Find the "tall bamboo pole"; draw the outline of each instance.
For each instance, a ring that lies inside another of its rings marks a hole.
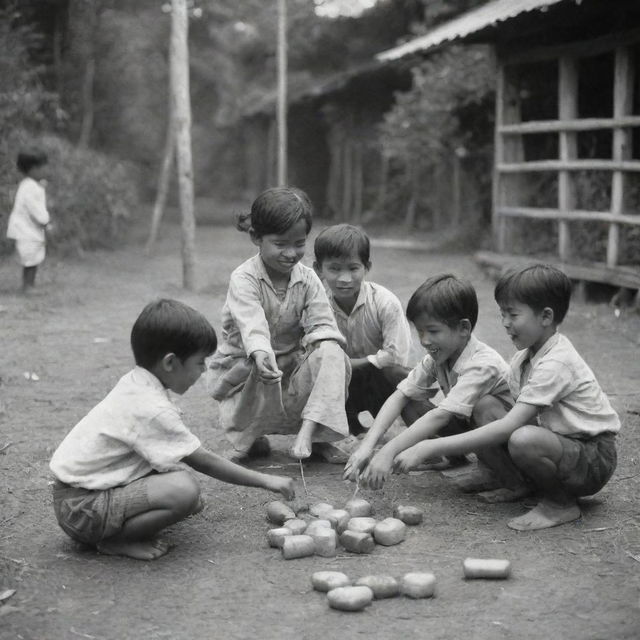
[[[287,181],[287,36],[286,32],[287,20],[287,0],[278,0],[278,31],[277,54],[277,115],[278,149],[277,175],[278,185],[285,185]]]
[[[174,121],[176,140],[176,150],[182,230],[183,286],[191,291],[195,288],[195,224],[192,155],[191,150],[191,112],[189,87],[188,16],[186,0],[172,0],[171,43],[171,69]]]

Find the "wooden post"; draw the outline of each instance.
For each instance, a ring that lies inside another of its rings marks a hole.
[[[497,251],[503,253],[509,243],[507,228],[507,219],[499,213],[502,206],[517,205],[522,197],[521,180],[520,176],[503,176],[497,167],[504,162],[521,162],[525,159],[521,136],[507,136],[499,132],[500,126],[504,124],[515,124],[521,122],[520,99],[516,88],[510,78],[510,73],[507,66],[503,64],[498,64],[497,69],[496,100],[496,113],[495,152],[493,190],[493,208],[492,223]]]
[[[282,186],[287,183],[287,60],[287,35],[286,31],[287,19],[287,0],[278,0],[278,37],[277,60],[277,112],[278,138],[277,175],[278,185]]]
[[[628,47],[619,47],[615,54],[613,116],[619,118],[631,114],[634,89],[634,59]],[[612,174],[611,213],[615,215],[620,215],[624,213],[625,201],[625,172],[616,169]],[[620,161],[631,159],[631,137],[628,129],[617,127],[613,131],[613,161]],[[611,223],[609,227],[607,250],[607,266],[612,268],[617,264],[619,248],[619,224]]]
[[[461,159],[461,158],[456,150],[452,155],[452,208],[450,222],[450,227],[459,227],[461,219],[462,199]]]
[[[267,187],[271,187],[276,184],[277,176],[276,168],[277,160],[277,126],[275,120],[270,119],[269,122],[267,134],[266,157],[267,166],[266,169]]]
[[[343,130],[342,150],[343,158],[342,194],[341,213],[341,221],[348,222],[351,216],[352,197],[352,172],[353,164],[352,141],[346,130]]]
[[[158,180],[158,186],[152,216],[151,226],[149,235],[145,249],[145,254],[150,254],[156,241],[159,228],[165,208],[169,189],[170,182],[171,170],[175,153],[175,133],[173,123],[173,110],[170,99],[170,104],[168,110],[165,143],[161,168]]]
[[[172,90],[175,120],[176,142],[179,195],[182,225],[183,286],[191,291],[195,288],[195,229],[193,175],[191,145],[191,112],[189,88],[188,29],[187,0],[172,0],[171,43],[171,76],[173,81]]]
[[[354,143],[353,156],[354,156],[353,179],[353,220],[354,224],[359,224],[362,218],[363,202],[363,143],[357,139]]]
[[[564,56],[559,59],[559,84],[558,88],[559,116],[560,120],[575,119],[577,115],[577,101],[578,81],[577,64],[575,58]],[[558,207],[561,213],[569,212],[575,208],[575,191],[570,172],[566,170],[560,170],[558,176]],[[560,161],[567,161],[577,158],[576,131],[561,131],[559,136]],[[571,256],[571,244],[569,224],[566,220],[558,220],[558,248],[559,256],[562,262],[568,262]]]

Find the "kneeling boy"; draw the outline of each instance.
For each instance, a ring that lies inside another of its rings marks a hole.
[[[506,414],[511,405],[511,397],[506,380],[507,364],[497,352],[477,339],[472,333],[478,317],[478,303],[476,293],[471,284],[452,275],[446,274],[430,278],[418,288],[409,301],[406,315],[416,328],[421,343],[428,353],[385,403],[359,450],[353,454],[345,469],[345,477],[355,479],[363,467],[362,479],[364,484],[375,489],[381,487],[391,471],[394,459],[399,453],[426,439],[473,429]],[[426,397],[436,382],[445,396],[441,402],[413,423],[408,429],[391,440],[369,461],[377,442],[410,399]],[[499,447],[472,450],[491,469],[502,484],[515,494],[525,491],[524,483],[510,461],[505,451]]]
[[[55,478],[53,489],[54,511],[61,528],[74,540],[93,546],[102,553],[151,561],[167,552],[169,543],[155,536],[163,529],[201,509],[200,487],[187,466],[225,482],[268,489],[290,498],[294,496],[293,479],[260,473],[235,464],[203,448],[198,439],[184,424],[179,411],[169,398],[167,389],[182,395],[196,382],[205,369],[205,359],[215,351],[217,344],[215,331],[203,315],[186,305],[175,300],[163,299],[147,305],[134,324],[131,334],[131,344],[137,366],[119,380],[114,389],[69,432],[53,455],[50,466]]]
[[[505,416],[472,432],[418,444],[397,456],[393,466],[399,471],[408,471],[424,458],[436,455],[458,454],[484,447],[507,443],[510,456],[517,467],[543,494],[537,505],[525,514],[509,521],[508,526],[517,530],[535,530],[551,527],[575,520],[581,516],[577,497],[595,494],[606,484],[616,467],[616,434],[620,428],[620,421],[592,372],[568,339],[557,331],[569,307],[572,283],[563,272],[549,265],[539,264],[512,270],[501,277],[495,286],[495,298],[501,310],[503,326],[519,350],[512,359],[509,376],[510,385],[516,404]]]

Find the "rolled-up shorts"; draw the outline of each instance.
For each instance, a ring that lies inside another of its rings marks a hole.
[[[616,434],[609,432],[605,432],[592,437],[557,435],[562,443],[563,453],[558,469],[558,477],[564,489],[569,493],[575,496],[584,496],[593,495],[603,488],[612,475],[617,465]]]
[[[57,480],[53,483],[53,495],[54,511],[60,527],[73,539],[92,546],[117,534],[122,528],[126,519],[150,509],[147,486],[150,476],[145,476],[126,485],[105,490],[91,490],[73,487]]]
[[[45,246],[45,242],[28,240],[16,240],[15,245],[17,257],[20,264],[24,267],[30,267],[38,265],[44,261],[46,251]]]

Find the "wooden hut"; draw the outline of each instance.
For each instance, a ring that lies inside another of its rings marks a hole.
[[[499,267],[522,260],[523,254],[558,263],[571,278],[584,282],[598,282],[636,290],[640,289],[640,1],[630,0],[493,0],[433,29],[425,35],[378,55],[378,60],[390,62],[436,50],[452,42],[492,43],[497,62],[492,220],[494,251],[477,254],[480,262]]]
[[[289,182],[306,190],[321,213],[328,217],[359,222],[364,212],[375,205],[387,169],[379,147],[376,127],[393,103],[395,92],[407,90],[411,85],[410,66],[403,61],[391,64],[374,61],[303,88],[292,90],[288,106],[289,146],[288,150]],[[276,161],[275,94],[244,112],[246,186],[252,193],[275,183]]]

